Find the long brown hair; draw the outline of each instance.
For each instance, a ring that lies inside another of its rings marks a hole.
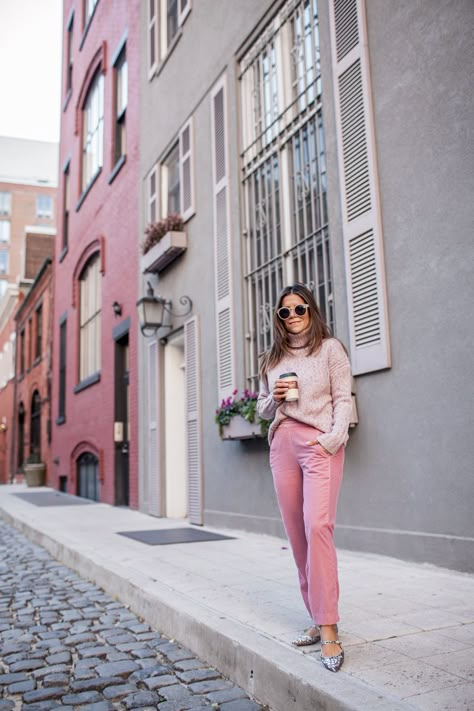
[[[260,369],[260,376],[264,378],[268,370],[276,366],[285,354],[291,354],[287,330],[278,316],[277,312],[286,296],[292,293],[300,296],[309,307],[310,318],[308,332],[308,346],[310,354],[317,352],[325,339],[332,337],[331,331],[323,318],[320,310],[310,290],[304,284],[296,283],[284,288],[279,295],[273,317],[273,345],[261,356]]]

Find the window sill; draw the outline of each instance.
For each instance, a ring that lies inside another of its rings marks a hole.
[[[108,179],[108,184],[110,185],[118,174],[123,166],[125,165],[126,161],[126,155],[122,155],[119,159],[115,165]]]
[[[182,36],[182,30],[178,30],[177,34],[173,39],[167,50],[167,52],[156,69],[154,73],[153,77],[157,77],[160,75],[168,61],[175,48]]]
[[[102,167],[100,167],[95,174],[91,179],[89,183],[79,198],[75,209],[77,213],[78,212],[88,194],[93,186],[97,180],[102,171]]]
[[[77,384],[74,388],[74,393],[78,393],[86,389],[91,386],[100,381],[101,377],[100,371],[97,372],[89,376]]]
[[[72,89],[69,89],[66,95],[65,100],[63,106],[63,112],[65,112],[66,111],[70,101],[72,94]]]
[[[66,256],[68,252],[68,246],[66,245],[59,256],[58,261],[61,263],[64,259]]]
[[[66,423],[66,418],[63,414],[56,419],[56,425],[59,426]]]

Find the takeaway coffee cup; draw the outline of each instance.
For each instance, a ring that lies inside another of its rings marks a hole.
[[[298,401],[298,375],[294,372],[290,372],[279,375],[279,379],[288,382],[288,389],[286,393],[285,399],[287,402]]]

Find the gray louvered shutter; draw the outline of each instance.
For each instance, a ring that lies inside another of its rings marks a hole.
[[[235,374],[233,324],[233,303],[231,261],[231,241],[229,213],[228,176],[226,137],[226,87],[225,80],[220,80],[211,94],[212,108],[213,164],[214,206],[214,235],[217,335],[218,395],[219,401],[231,395],[235,387]]]
[[[161,480],[159,453],[158,403],[158,343],[156,341],[149,343],[148,350],[148,438],[147,461],[147,486],[148,498],[147,507],[148,513],[157,516],[162,515]]]
[[[203,493],[202,470],[202,449],[200,389],[200,356],[199,323],[198,317],[193,317],[184,324],[185,342],[185,376],[186,398],[187,460],[188,484],[188,515],[191,523],[203,525]]]
[[[354,375],[390,367],[391,363],[388,313],[383,248],[383,241],[373,115],[364,0],[331,0],[331,43],[335,93],[339,172],[343,219],[343,229],[349,313],[352,367]]]
[[[179,139],[179,147],[180,159],[179,163],[180,171],[180,194],[181,212],[184,220],[188,219],[195,213],[194,203],[193,166],[193,122],[191,118],[185,125],[180,132]]]

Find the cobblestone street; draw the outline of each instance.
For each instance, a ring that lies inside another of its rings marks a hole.
[[[175,711],[211,708],[226,711],[264,711],[264,707],[248,698],[246,693],[175,642],[166,638],[143,622],[126,607],[80,576],[55,560],[43,549],[35,545],[14,529],[0,521],[0,711],[19,709],[35,711],[86,709],[93,711],[107,711],[111,709],[158,709],[162,711]]]

